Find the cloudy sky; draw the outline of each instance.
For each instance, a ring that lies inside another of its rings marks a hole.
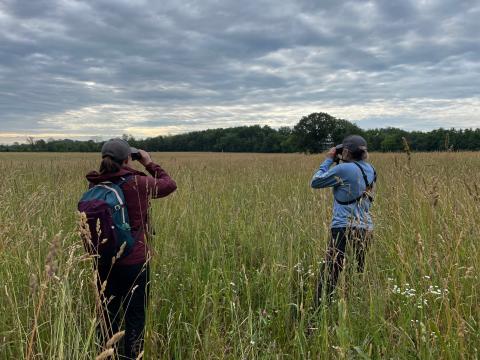
[[[319,110],[354,121],[363,128],[391,126],[426,130],[438,127],[480,127],[480,2],[476,0],[375,0],[371,1],[311,0],[258,0],[254,1],[220,0],[176,1],[104,0],[86,1],[64,0],[0,0],[0,143],[23,141],[28,136],[48,138],[106,138],[124,133],[145,137],[209,128],[254,124],[266,124],[274,127],[294,125],[303,116]]]

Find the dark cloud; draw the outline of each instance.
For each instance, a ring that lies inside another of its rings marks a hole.
[[[278,1],[266,0],[253,2],[219,1],[152,1],[102,0],[88,1],[60,0],[0,0],[0,142],[32,134],[88,136],[105,132],[106,136],[131,131],[141,136],[150,132],[178,132],[201,128],[259,122],[275,126],[292,124],[309,111],[330,111],[333,115],[358,121],[366,126],[391,125],[426,129],[439,126],[480,126],[480,118],[473,109],[479,104],[480,46],[476,37],[480,30],[480,4],[476,1],[441,0],[395,1]]]

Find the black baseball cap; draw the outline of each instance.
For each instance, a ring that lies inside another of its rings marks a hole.
[[[117,161],[118,162],[122,162],[128,159],[128,156],[134,153],[139,153],[138,149],[130,146],[127,141],[119,138],[116,138],[106,141],[102,147],[102,158],[108,156]]]
[[[344,138],[344,139],[342,143],[343,147],[349,150],[350,152],[367,151],[367,143],[365,139],[361,136],[357,135],[351,135]]]

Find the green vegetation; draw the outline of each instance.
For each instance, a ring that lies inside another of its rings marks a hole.
[[[123,136],[131,145],[150,151],[185,151],[277,153],[291,153],[300,152],[317,153],[323,151],[328,146],[341,142],[344,136],[354,133],[363,135],[367,140],[370,151],[385,152],[395,152],[402,151],[404,146],[401,138],[406,138],[414,151],[459,151],[463,150],[474,151],[480,150],[480,129],[448,129],[439,129],[428,132],[409,132],[394,128],[363,130],[354,124],[346,120],[336,118],[326,113],[313,113],[304,117],[293,128],[285,127],[278,129],[273,129],[267,126],[246,126],[229,128],[211,129],[170,136],[160,136],[140,140],[127,135]],[[26,144],[0,145],[0,152],[99,152],[103,143],[94,141],[52,140],[48,141],[35,139],[30,137]]]
[[[379,173],[378,194],[373,210],[376,223],[375,240],[368,256],[366,272],[363,276],[348,270],[354,283],[348,286],[341,280],[336,302],[315,316],[309,309],[312,303],[315,279],[327,244],[332,199],[329,191],[315,191],[309,188],[309,179],[324,157],[295,154],[235,154],[163,153],[152,156],[166,168],[178,184],[178,193],[154,203],[153,218],[156,234],[153,241],[152,290],[148,318],[145,359],[240,359],[267,358],[290,359],[477,359],[480,355],[479,226],[479,177],[480,155],[459,153],[411,154],[410,162],[405,154],[372,154],[372,160]],[[25,359],[34,328],[32,352],[39,359],[93,359],[98,353],[94,345],[95,319],[91,261],[85,256],[76,228],[76,202],[87,186],[82,174],[98,166],[98,157],[91,154],[0,154],[2,189],[0,196],[0,276],[2,280],[0,303],[0,359]]]

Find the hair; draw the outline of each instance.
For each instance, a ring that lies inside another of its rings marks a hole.
[[[358,150],[354,152],[351,152],[351,156],[353,160],[358,161],[367,160],[368,156],[368,152],[365,150]]]
[[[121,168],[122,167],[122,163],[120,163],[109,156],[105,156],[102,160],[100,167],[100,170],[99,170],[101,174],[109,174],[118,172]]]
[[[344,160],[351,161],[363,161],[368,159],[368,152],[365,150],[360,150],[362,149],[353,152],[347,149],[348,153],[347,158]]]

